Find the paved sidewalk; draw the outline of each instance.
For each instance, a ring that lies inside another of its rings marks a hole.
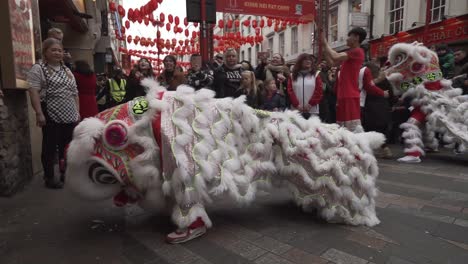
[[[249,208],[236,208],[231,205],[215,206],[209,212],[215,226],[202,238],[180,245],[169,245],[164,242],[164,234],[174,229],[168,216],[144,212],[137,207],[115,208],[106,203],[90,203],[82,201],[63,190],[50,190],[43,187],[41,181],[37,180],[22,193],[13,198],[0,199],[0,264],[59,263],[114,263],[133,264],[148,263],[222,264],[255,263],[259,264],[360,263],[468,263],[468,155],[456,156],[444,149],[441,153],[431,154],[420,164],[400,164],[392,160],[380,160],[380,174],[377,184],[380,190],[377,209],[381,224],[373,228],[328,224],[310,214],[302,213],[291,201],[286,192],[276,192],[272,195],[265,195]]]

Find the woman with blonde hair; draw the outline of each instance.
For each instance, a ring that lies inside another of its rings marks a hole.
[[[246,95],[246,103],[250,106],[254,108],[259,108],[262,104],[261,96],[259,90],[258,85],[256,81],[255,75],[253,71],[243,71],[241,74],[242,77],[240,86],[235,97],[237,97],[241,95]]]
[[[63,46],[59,40],[52,38],[48,38],[42,44],[42,51],[43,59],[40,63],[33,65],[28,74],[29,91],[32,105],[36,115],[36,122],[38,126],[42,127],[43,137],[41,158],[44,171],[45,186],[48,188],[58,189],[63,187],[65,168],[65,147],[71,140],[74,127],[76,123],[80,120],[78,92],[76,82],[74,76],[68,67],[63,64]],[[61,174],[60,181],[56,181],[54,173],[54,166],[57,149],[59,158],[59,166]]]

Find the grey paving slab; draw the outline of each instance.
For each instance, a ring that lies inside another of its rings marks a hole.
[[[430,200],[436,197],[438,195],[434,193],[415,189],[407,188],[400,186],[395,186],[390,184],[382,183],[377,183],[379,190],[383,191],[387,193],[397,194],[406,196],[413,197],[426,200]]]
[[[321,257],[330,261],[337,264],[366,264],[369,262],[368,261],[342,251],[338,250],[334,248],[331,248],[321,255]]]
[[[232,264],[244,264],[254,263],[247,259],[233,252],[210,241],[203,237],[183,244],[182,246],[200,256],[204,259],[208,261],[213,263]]]
[[[435,207],[428,205],[424,205],[421,209],[421,211],[426,212],[430,212],[437,215],[449,216],[454,218],[457,219],[457,218],[464,219],[468,219],[468,215],[464,215],[463,213],[459,212],[455,212],[451,210],[448,210],[443,208]]]
[[[137,264],[155,263],[166,264],[171,264],[157,254],[152,250],[144,245],[134,238],[128,235],[123,239],[126,240],[125,244],[134,245],[128,248],[124,248],[123,252],[123,256],[127,259],[132,263]]]
[[[391,256],[387,262],[384,263],[387,264],[413,264],[415,263],[399,258],[400,257]]]
[[[468,193],[450,191],[446,190],[442,190],[439,194],[432,198],[432,201],[442,203],[447,203],[457,205],[457,206],[468,207]]]
[[[406,218],[400,216],[403,214],[390,211],[385,213],[385,217],[389,220],[375,227],[376,230],[391,237],[401,245],[388,244],[383,253],[389,256],[394,255],[407,260],[417,263],[425,263],[424,261],[430,260],[433,263],[444,263],[448,260],[458,263],[462,259],[468,259],[468,251],[462,249],[444,241],[438,238],[442,233],[447,237],[447,230],[439,228],[441,226],[454,227],[454,225],[438,222],[434,230],[424,229],[417,229],[407,224]],[[457,236],[462,236],[467,234],[460,234]],[[426,220],[429,221],[436,222],[432,220]]]
[[[416,185],[419,184],[424,183],[424,186],[435,188],[440,188],[444,190],[448,190],[458,192],[465,192],[468,188],[468,183],[462,183],[446,178],[432,175],[429,173],[425,174],[421,173],[417,173],[409,171],[405,173],[403,172],[399,173],[391,171],[386,171],[381,173],[379,177],[388,181],[400,182],[403,183]]]
[[[328,262],[328,261],[318,256],[310,254],[302,250],[296,249],[297,248],[292,248],[292,249],[288,251],[281,255],[284,258],[297,264],[312,264],[310,263],[317,264],[324,264]]]
[[[441,222],[452,224],[455,220],[455,218],[451,216],[442,215],[427,211],[423,211],[415,209],[410,209],[395,205],[390,205],[385,209],[395,210],[405,214],[409,214],[414,216],[419,217],[425,218]]]
[[[464,227],[468,227],[468,220],[462,219],[456,219],[454,222],[454,224],[460,226]]]
[[[255,261],[256,264],[295,264],[281,257],[271,253],[267,253]]]
[[[265,236],[251,242],[256,245],[273,253],[280,255],[284,253],[292,248],[293,247],[289,245],[276,240]]]
[[[449,224],[441,223],[438,227],[433,233],[436,236],[447,239],[466,244],[468,244],[468,228],[462,226]],[[468,255],[467,258],[468,260]]]

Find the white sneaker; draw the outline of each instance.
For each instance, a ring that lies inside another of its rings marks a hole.
[[[400,158],[397,160],[398,162],[407,163],[420,163],[421,161],[421,159],[420,158],[415,156],[411,156],[407,155],[407,156]]]
[[[188,228],[180,230],[177,230],[171,233],[166,236],[166,240],[167,242],[172,244],[183,243],[189,241],[205,234],[207,230],[206,226],[202,226],[197,228],[192,229]]]

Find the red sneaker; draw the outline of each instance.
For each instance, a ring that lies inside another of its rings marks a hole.
[[[203,221],[200,217],[187,228],[183,229],[179,229],[171,233],[166,236],[166,240],[167,242],[172,244],[183,243],[189,241],[198,237],[201,236],[206,233],[207,229]]]

